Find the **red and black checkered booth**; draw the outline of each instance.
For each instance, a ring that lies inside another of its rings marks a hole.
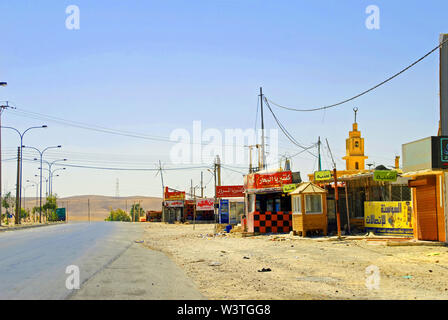
[[[257,211],[255,212],[249,213],[247,220],[248,232],[261,233],[289,233],[292,229],[292,212],[264,212],[262,213]]]

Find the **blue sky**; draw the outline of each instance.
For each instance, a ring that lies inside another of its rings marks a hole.
[[[21,109],[105,127],[167,137],[176,127],[191,130],[193,120],[202,120],[203,128],[254,128],[258,90],[261,85],[267,97],[282,104],[301,107],[314,107],[337,102],[365,90],[403,68],[437,45],[439,34],[448,31],[448,23],[443,14],[448,8],[445,1],[325,1],[83,1],[0,1],[0,17],[3,27],[0,44],[0,81],[8,81],[8,87],[0,89],[0,100],[8,100]],[[394,155],[400,155],[402,143],[437,134],[438,120],[438,54],[435,53],[399,78],[364,97],[335,109],[312,113],[296,113],[274,108],[275,112],[295,138],[304,144],[314,143],[318,137],[327,138],[340,167],[344,167],[345,139],[353,121],[353,107],[359,107],[359,127],[366,140],[366,153],[371,163],[393,165]],[[22,130],[33,125],[48,124],[49,129],[30,132],[25,143],[39,148],[62,143],[64,149],[50,153],[48,160],[66,158],[74,164],[107,165],[154,167],[159,158],[169,167],[170,144],[88,131],[42,120],[23,117],[12,111],[6,111],[2,118],[3,123]],[[120,195],[160,195],[160,178],[153,173],[104,171],[70,168],[54,181],[54,191],[61,195],[94,194],[115,195],[116,178],[120,180]],[[165,184],[183,189],[199,182],[200,170],[165,173]],[[316,161],[311,155],[305,154],[293,159],[293,168],[304,176],[315,169]],[[69,30],[65,28],[66,7],[73,4],[80,8],[80,30]],[[373,4],[380,8],[380,30],[369,30],[365,27],[366,7]],[[12,158],[18,144],[16,135],[3,129],[3,159]],[[3,163],[3,183],[9,189],[14,188],[15,166],[12,161]],[[242,184],[242,175],[227,169],[223,176],[224,184]],[[280,135],[280,154],[301,151]],[[24,180],[38,172],[36,164],[24,163]],[[265,109],[266,128],[276,128],[274,120]],[[204,171],[204,182],[209,182],[212,176]],[[325,152],[324,167],[331,164]],[[205,190],[212,195],[212,181]]]

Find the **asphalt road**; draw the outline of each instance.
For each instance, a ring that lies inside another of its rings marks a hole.
[[[148,249],[136,242],[143,235],[144,224],[97,222],[93,223],[73,223],[0,233],[0,299],[153,299],[201,299],[202,297],[193,284],[173,262],[163,254]],[[72,264],[80,268],[80,290],[66,288],[66,279],[72,274],[66,274],[66,268]]]

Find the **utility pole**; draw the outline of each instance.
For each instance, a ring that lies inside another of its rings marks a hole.
[[[252,151],[254,146],[253,145],[249,145],[251,146],[248,146],[249,150],[249,173],[252,173],[253,169],[252,160]]]
[[[20,215],[21,211],[20,204],[20,188],[21,190],[20,181],[20,173],[21,151],[20,153],[21,149],[22,148],[18,147],[17,164],[17,174],[16,193],[16,209],[15,220],[15,224],[20,224]]]
[[[2,190],[1,186],[2,180],[2,174],[1,176],[2,171],[2,167],[1,148],[1,128],[0,131],[0,227],[2,222],[1,220],[2,214],[2,207],[1,203],[2,199]],[[1,127],[1,116],[4,110],[5,110],[12,107],[10,107],[8,106],[8,102],[6,102],[6,105],[0,105],[0,129]],[[6,84],[4,81],[3,84],[0,83],[3,86],[7,85]]]
[[[193,223],[193,230],[195,230],[195,226],[196,214],[196,197],[195,192],[196,188],[197,187],[193,188],[193,195],[195,204],[194,207]]]
[[[216,209],[217,197],[216,191],[217,183],[217,165],[215,161],[214,166],[214,202],[215,206],[214,207],[215,219],[214,234],[216,234],[217,230],[217,221],[219,221],[219,216],[218,218],[219,213],[217,207]]]
[[[319,135],[318,142],[318,171],[322,171],[321,160],[321,142],[320,137]]]
[[[162,191],[162,221],[166,221],[165,212],[165,208],[164,204],[165,198],[164,199],[165,191],[163,176],[163,172],[161,162],[159,159],[159,171],[161,175]]]
[[[203,184],[203,173],[201,170],[201,198],[203,198],[203,193],[204,189]]]
[[[326,138],[327,146],[328,147],[332,160],[333,164],[333,168],[335,195],[335,204],[337,219],[337,224],[338,238],[341,238],[341,227],[340,214],[338,202],[339,202],[338,188],[337,181],[337,173],[336,164],[333,157],[331,150],[329,146],[328,140]]]
[[[218,174],[217,176],[217,180],[218,186],[221,186],[221,164],[219,155],[216,156],[217,173]]]
[[[261,150],[262,154],[261,161],[261,166],[260,170],[264,170],[265,168],[265,143],[264,128],[264,124],[263,105],[263,96],[262,87],[260,87],[260,97],[261,115],[261,126],[262,132],[261,143],[262,145]]]

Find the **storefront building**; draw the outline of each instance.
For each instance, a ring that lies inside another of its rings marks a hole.
[[[448,210],[446,201],[448,186],[448,137],[442,136],[434,136],[407,143],[402,146],[404,175],[410,178],[409,185],[412,190],[414,229],[413,235],[415,239],[432,241],[447,242],[447,223],[446,219]]]
[[[223,224],[230,224],[235,225],[240,223],[243,215],[244,215],[244,185],[237,186],[216,186],[216,194],[217,200],[219,204],[219,211],[218,223]]]
[[[163,208],[162,215],[162,222],[173,223],[176,221],[180,221],[183,219],[184,213],[185,192],[179,191],[165,187],[164,194]]]
[[[245,200],[247,216],[247,231],[253,233],[289,233],[292,229],[291,197],[283,191],[283,187],[289,185],[293,184],[292,171],[277,171],[275,172],[261,172],[250,174],[245,177]]]

